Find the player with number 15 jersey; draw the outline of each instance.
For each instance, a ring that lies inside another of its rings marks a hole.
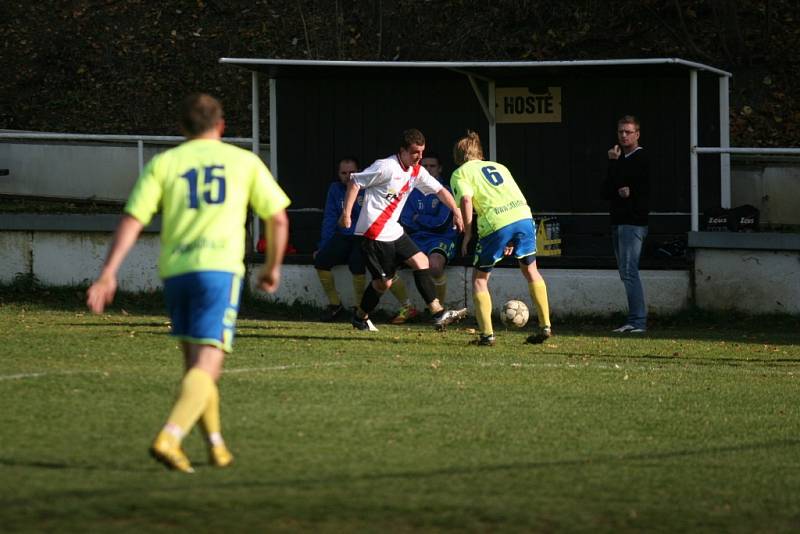
[[[144,169],[131,194],[125,207],[125,212],[147,225],[158,210],[162,209],[161,249],[159,261],[159,276],[166,278],[189,272],[204,271],[220,271],[233,273],[241,277],[244,273],[245,222],[248,203],[261,218],[266,219],[286,208],[290,201],[258,156],[241,148],[213,139],[192,139],[154,157]]]

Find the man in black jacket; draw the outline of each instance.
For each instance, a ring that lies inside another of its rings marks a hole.
[[[644,240],[648,232],[649,199],[650,191],[649,162],[646,152],[639,144],[640,126],[637,118],[628,114],[617,121],[618,144],[614,145],[608,152],[609,163],[607,177],[604,184],[604,194],[610,202],[611,236],[620,276],[625,288],[628,304],[628,318],[624,325],[613,331],[617,333],[645,333],[646,327],[647,311],[643,289],[639,274],[639,261]]]

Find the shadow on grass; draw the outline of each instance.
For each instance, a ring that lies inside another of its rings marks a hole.
[[[616,361],[629,363],[646,361],[664,364],[681,364],[704,365],[716,367],[722,366],[735,367],[790,367],[800,363],[800,358],[776,358],[772,359],[731,357],[719,356],[701,357],[681,355],[663,355],[649,354],[639,355],[604,353],[593,353],[589,355],[585,352],[570,352],[548,351],[547,355],[558,355],[577,360],[590,356],[591,361],[602,360],[610,362]]]
[[[256,481],[215,481],[214,486],[239,487],[298,487],[338,485],[362,481],[416,480],[453,476],[476,476],[505,471],[533,471],[553,468],[626,463],[691,457],[723,455],[743,452],[771,450],[800,447],[800,439],[784,439],[735,445],[623,454],[602,454],[591,456],[529,462],[514,462],[473,466],[456,466],[426,470],[406,470],[358,475],[341,474],[316,478],[299,478]],[[35,469],[92,471],[103,470],[140,472],[164,470],[153,464],[140,468],[128,468],[115,464],[109,465],[99,461],[93,465],[65,462],[20,460],[12,458],[0,458],[0,466],[26,467]],[[136,488],[120,488],[115,491],[105,487],[102,492],[95,490],[83,490],[49,493],[51,497],[70,495],[77,497],[88,497],[113,493],[122,494],[141,491]],[[27,499],[3,499],[6,505],[28,503]]]
[[[739,312],[709,312],[696,309],[690,309],[671,315],[651,315],[647,333],[642,335],[621,335],[611,333],[611,329],[625,322],[625,316],[620,312],[609,316],[587,315],[557,315],[558,309],[553,309],[555,334],[613,338],[623,340],[670,339],[712,340],[780,345],[800,344],[800,315],[779,314],[750,316]],[[34,309],[83,312],[89,313],[85,305],[86,285],[67,287],[43,287],[33,276],[19,276],[10,284],[0,285],[0,305],[13,305]],[[305,323],[316,323],[322,310],[309,304],[297,302],[290,305],[260,300],[245,292],[239,315],[239,320],[287,321]],[[113,305],[108,307],[106,314],[126,314],[134,319],[137,314],[166,316],[163,293],[159,290],[147,293],[134,293],[118,292]],[[372,315],[379,328],[390,319],[389,315],[381,311]],[[93,326],[131,326],[133,323],[82,323]],[[409,328],[430,328],[429,324],[418,321],[401,326]],[[145,323],[146,326],[164,326],[161,324]],[[349,323],[342,319],[341,324]]]
[[[155,464],[150,464],[147,469],[129,467],[116,464],[104,464],[100,462],[93,464],[86,464],[78,462],[55,461],[33,460],[25,460],[0,457],[0,466],[11,467],[22,467],[51,470],[69,470],[96,471],[111,471],[134,472],[164,470],[164,467],[159,467]]]
[[[169,325],[164,323],[167,321],[161,322],[137,322],[135,318],[128,322],[114,322],[112,321],[102,322],[62,323],[67,326],[82,327],[96,327],[121,328],[141,327],[158,328],[162,330],[166,329]]]

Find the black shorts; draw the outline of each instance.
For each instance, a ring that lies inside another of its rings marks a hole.
[[[365,274],[365,268],[362,256],[360,243],[361,237],[336,233],[331,238],[322,249],[319,250],[314,260],[314,268],[321,270],[331,270],[333,266],[346,264],[352,274]]]
[[[379,241],[363,238],[362,243],[363,256],[366,267],[371,273],[373,278],[387,280],[393,278],[399,266],[420,251],[412,239],[405,233],[395,241],[389,242]]]

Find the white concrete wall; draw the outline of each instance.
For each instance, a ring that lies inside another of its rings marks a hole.
[[[33,274],[44,285],[74,285],[94,279],[98,275],[112,236],[106,232],[4,231],[0,233],[0,283],[10,283],[17,273]],[[549,299],[553,316],[572,314],[606,314],[626,309],[623,287],[616,271],[602,270],[544,269],[542,273],[548,285]],[[120,270],[119,288],[126,291],[149,291],[160,287],[157,269],[159,245],[158,234],[144,232]],[[689,273],[685,271],[642,271],[650,311],[661,313],[675,313],[685,308],[690,300]],[[309,265],[286,265],[283,270],[281,286],[276,295],[262,297],[290,304],[297,301],[323,307],[327,302],[313,267]],[[530,303],[526,283],[517,269],[498,269],[491,275],[491,286],[494,306],[497,310],[507,299],[518,298]],[[450,307],[472,307],[471,290],[471,268],[452,267],[447,270],[448,286],[446,304]],[[345,266],[334,267],[335,280],[346,306],[354,305],[351,277]],[[401,274],[413,302],[420,308],[424,307],[409,270],[402,270]],[[400,307],[393,296],[385,295],[379,308],[391,313]],[[250,269],[250,285],[254,287],[255,274],[260,266],[254,265]]]
[[[119,201],[124,201],[128,196],[139,174],[137,143],[133,142],[119,144],[82,141],[59,142],[51,141],[26,141],[4,140],[0,144],[0,167],[9,169],[9,174],[0,178],[0,194]],[[143,161],[145,165],[154,155],[175,145],[166,143],[145,143],[143,147]],[[269,151],[267,145],[262,145],[260,154],[264,161],[269,161]]]
[[[18,195],[122,201],[126,199],[138,175],[138,150],[135,143],[127,146],[85,144],[0,142],[0,160],[3,168],[9,168],[9,175],[0,179],[0,193]],[[144,153],[144,162],[148,161],[159,151],[170,146],[146,146]]]
[[[604,270],[557,269],[546,269],[541,271],[548,287],[548,298],[553,316],[573,314],[577,315],[596,314],[603,315],[627,310],[627,305],[624,290],[617,271]],[[681,311],[689,305],[690,293],[689,271],[642,271],[642,277],[650,311],[663,314]],[[321,307],[328,303],[312,266],[289,265],[284,268],[282,285],[274,296],[263,298],[291,304],[296,300]],[[522,300],[531,305],[526,282],[517,269],[502,268],[494,271],[490,279],[493,308],[499,311],[505,301],[513,298]],[[448,285],[446,303],[448,307],[473,307],[471,295],[471,268],[459,267],[449,267],[448,272]],[[337,288],[346,307],[354,303],[350,272],[343,265],[333,269]],[[404,269],[401,274],[413,303],[420,309],[425,307],[417,291],[410,272]],[[397,310],[399,306],[395,298],[390,293],[381,299],[379,308],[389,312]],[[251,273],[250,286],[255,288],[255,269]]]
[[[83,232],[0,232],[0,246],[3,252],[0,256],[0,283],[12,282],[17,274],[32,274],[44,285],[63,286],[75,285],[94,279],[99,273],[111,240],[111,235],[107,233]],[[126,291],[148,291],[159,288],[161,284],[157,269],[159,239],[157,234],[143,233],[121,268],[119,275],[119,289]]]
[[[748,313],[800,313],[800,252],[793,251],[742,250],[704,249],[696,249],[695,257],[696,297],[699,308],[713,310],[736,310]]]
[[[796,164],[790,165],[773,162],[759,164],[741,164],[733,166],[731,177],[731,203],[733,207],[744,204],[749,204],[758,208],[760,212],[760,223],[771,225],[800,225],[800,212],[797,208],[800,204],[800,167]]]
[[[34,232],[0,232],[0,270],[0,283],[8,283],[12,282],[17,274],[27,274],[31,273],[33,269],[32,262],[32,244]]]

